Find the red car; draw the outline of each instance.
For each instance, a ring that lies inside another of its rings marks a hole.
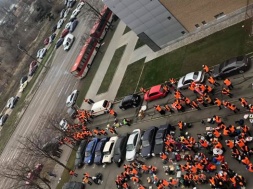
[[[164,90],[162,85],[157,85],[152,87],[151,86],[150,90],[147,91],[144,96],[144,100],[147,101],[151,101],[161,98],[165,97],[167,94]]]
[[[61,38],[64,38],[69,32],[69,30],[68,29],[64,29],[61,34]]]
[[[46,38],[44,41],[44,45],[48,45],[49,41],[49,38]]]

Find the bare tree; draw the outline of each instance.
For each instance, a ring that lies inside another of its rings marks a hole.
[[[13,180],[15,182],[11,188],[22,188],[26,187],[29,188],[44,189],[44,185],[45,186],[49,189],[51,189],[51,187],[49,184],[48,179],[47,179],[40,174],[42,170],[43,166],[42,164],[35,163],[34,159],[29,159],[29,164],[28,161],[22,161],[18,158],[16,158],[11,161],[11,162],[3,164],[0,165],[1,170],[0,175],[1,178],[5,178]]]

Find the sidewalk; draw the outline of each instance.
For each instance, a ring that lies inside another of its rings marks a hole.
[[[199,33],[192,34],[184,38],[157,52],[153,52],[149,47],[145,45],[135,50],[134,49],[136,43],[138,39],[137,35],[131,31],[123,35],[126,25],[121,21],[115,29],[116,30],[112,39],[108,47],[106,53],[105,51],[106,56],[104,56],[96,74],[87,93],[87,98],[91,98],[95,101],[106,99],[114,101],[116,95],[128,65],[133,63],[142,58],[146,57],[145,62],[147,62],[165,54],[186,45],[203,38],[214,33],[232,25],[241,22],[245,17],[245,13],[241,13],[236,16],[232,17],[217,24],[210,28],[204,29]],[[112,81],[108,90],[108,92],[102,94],[96,95],[102,82],[108,68],[113,57],[114,53],[117,49],[126,44],[126,48]],[[64,169],[60,166],[56,165],[53,172],[57,174],[57,178],[51,179],[51,184],[52,188],[56,188],[59,180],[59,176],[61,176]],[[64,145],[62,157],[59,159],[63,163],[67,163],[69,157],[71,152],[71,149]],[[90,107],[87,103],[83,103],[80,108],[83,109],[89,109]]]

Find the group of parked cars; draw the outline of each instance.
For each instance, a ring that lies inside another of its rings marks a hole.
[[[110,163],[114,162],[119,166],[123,163],[125,159],[130,162],[134,160],[136,156],[140,155],[144,158],[149,158],[153,156],[158,155],[164,151],[164,140],[167,134],[173,132],[174,128],[169,124],[165,125],[158,127],[153,126],[142,132],[140,129],[135,129],[130,135],[126,134],[118,136],[99,138],[93,138],[89,141],[85,140],[81,141],[81,143],[76,153],[76,159],[75,164],[76,168],[81,168],[85,164],[90,165],[94,163],[98,165]]]

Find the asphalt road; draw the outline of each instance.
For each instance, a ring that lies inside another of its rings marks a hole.
[[[242,75],[237,75],[231,78],[234,85],[232,92],[235,97],[231,99],[220,94],[221,87],[218,87],[215,91],[215,96],[221,99],[226,99],[236,104],[241,110],[239,113],[235,114],[229,110],[224,108],[220,112],[216,106],[201,107],[201,111],[188,109],[183,113],[176,113],[172,115],[167,113],[166,116],[161,116],[159,113],[155,112],[153,106],[156,104],[165,104],[169,101],[170,103],[174,97],[170,94],[165,98],[148,103],[148,109],[145,118],[142,120],[137,119],[138,108],[122,111],[118,109],[118,103],[114,104],[113,108],[118,114],[118,120],[121,120],[125,117],[132,119],[133,123],[130,127],[126,126],[123,126],[117,129],[118,134],[131,133],[133,129],[139,128],[144,131],[151,126],[157,126],[169,123],[176,126],[178,121],[181,120],[187,122],[191,122],[193,126],[188,132],[197,139],[197,134],[202,134],[206,131],[206,127],[209,126],[213,127],[216,126],[208,123],[202,125],[201,120],[205,120],[214,115],[218,115],[222,117],[226,125],[234,124],[234,121],[241,119],[243,115],[248,113],[250,113],[241,107],[238,100],[239,97],[246,97],[249,103],[253,103],[253,90],[252,86],[253,78],[253,68]],[[123,172],[123,165],[119,168],[113,163],[108,165],[102,166],[92,165],[90,166],[86,165],[82,168],[75,171],[78,173],[78,177],[73,177],[72,180],[81,182],[85,172],[88,172],[92,176],[99,172],[103,173],[103,181],[102,185],[93,184],[92,186],[87,186],[87,188],[94,189],[109,189],[116,188],[115,182],[116,175]],[[244,165],[240,164],[235,160],[231,158],[231,153],[228,149],[225,155],[225,159],[228,163],[230,168],[243,175],[247,180],[247,188],[253,187],[252,174],[246,170]],[[146,160],[139,158],[148,165],[153,165],[158,167],[158,177],[164,179],[169,179],[170,175],[165,175],[163,168],[162,160],[158,157],[153,157],[150,159]],[[90,126],[91,129],[96,127],[105,128],[108,123],[112,124],[114,122],[114,118],[107,114],[95,118]],[[182,92],[184,95],[194,99],[195,95],[187,90]],[[148,174],[145,174],[140,178],[145,186],[149,186],[146,181]],[[211,188],[209,185],[200,185],[196,188],[206,189]],[[133,189],[138,187],[131,182],[129,182]],[[251,126],[250,122],[246,119],[246,125]],[[176,164],[183,163],[183,161],[181,161]],[[178,136],[178,130],[175,135]],[[250,161],[253,161],[252,156]],[[253,146],[251,143],[250,146]]]
[[[40,131],[42,126],[38,123],[40,122],[41,116],[45,115],[49,113],[66,112],[67,109],[65,104],[67,96],[75,89],[76,89],[79,81],[70,74],[70,70],[82,46],[79,43],[82,37],[85,33],[89,33],[91,23],[95,21],[89,18],[94,16],[89,15],[81,11],[81,12],[78,16],[79,23],[76,29],[73,33],[76,39],[70,50],[68,52],[64,51],[62,46],[56,50],[55,55],[53,59],[52,64],[48,70],[47,74],[41,83],[25,112],[22,117],[15,131],[6,146],[0,157],[0,163],[3,164],[10,162],[15,158],[22,156],[22,151],[19,150],[19,145],[17,141],[22,136],[27,136]],[[14,183],[10,180],[0,178],[0,188],[7,188]],[[63,26],[64,27],[67,22],[66,20]]]

